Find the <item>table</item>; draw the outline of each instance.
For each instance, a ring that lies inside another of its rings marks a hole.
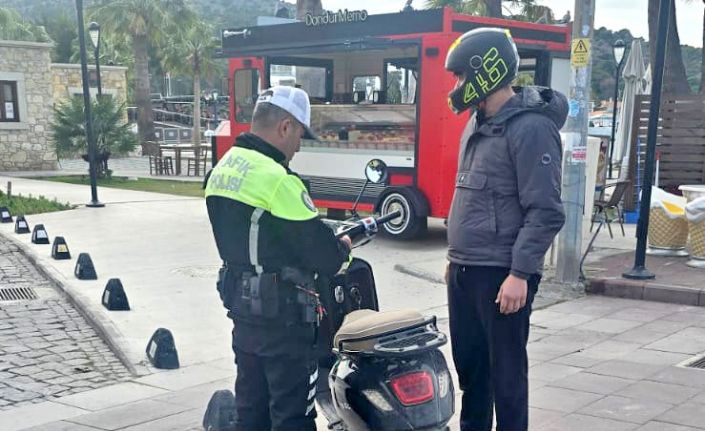
[[[195,147],[191,144],[160,144],[160,152],[163,152],[165,150],[170,151],[174,151],[175,157],[175,175],[181,175],[181,151],[193,151]],[[199,147],[200,149],[204,149],[207,151],[211,149],[211,144],[205,143],[201,143]],[[200,163],[196,165],[195,175],[197,176],[200,175],[199,171],[200,167]]]
[[[705,255],[698,255],[697,249],[702,250],[702,247],[697,247],[698,244],[702,244],[702,236],[698,233],[694,232],[702,232],[702,230],[698,228],[694,228],[695,224],[689,220],[689,225],[690,235],[688,247],[691,258],[686,264],[689,266],[697,268],[705,268]],[[705,185],[683,185],[679,186],[679,190],[683,192],[683,194],[687,201],[689,203],[698,198],[705,197]],[[696,247],[693,246],[694,236],[696,243]]]
[[[705,196],[705,185],[683,185],[679,186],[679,190],[683,192],[683,196],[690,202],[698,198]]]

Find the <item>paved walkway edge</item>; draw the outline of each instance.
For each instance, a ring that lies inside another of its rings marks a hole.
[[[618,278],[594,278],[589,280],[587,287],[587,292],[606,296],[630,299],[634,299],[694,306],[700,306],[705,307],[705,287],[698,289],[656,283],[652,281],[643,281]]]
[[[35,267],[66,295],[68,299],[88,323],[98,334],[127,369],[134,377],[138,377],[152,374],[146,367],[133,364],[125,352],[129,349],[128,344],[111,321],[92,310],[84,294],[73,288],[62,274],[54,268],[44,265],[39,259],[36,253],[27,245],[17,240],[10,235],[0,233],[3,237],[8,239],[19,248],[20,252],[24,254]]]
[[[428,281],[432,283],[439,284],[445,289],[445,280],[439,275],[432,273],[423,270],[410,265],[397,264],[393,267],[395,271],[405,274]]]

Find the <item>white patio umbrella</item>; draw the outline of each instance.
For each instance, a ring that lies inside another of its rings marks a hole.
[[[646,71],[640,42],[633,39],[630,51],[623,70],[622,75],[624,82],[624,87],[618,126],[615,138],[615,145],[612,162],[615,164],[621,162],[620,179],[626,178],[628,167],[629,154],[635,96],[645,92],[645,81]]]

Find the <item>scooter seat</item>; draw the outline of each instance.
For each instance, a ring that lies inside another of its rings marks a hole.
[[[424,317],[416,310],[400,310],[380,312],[367,309],[363,309],[354,311],[345,316],[344,321],[334,337],[334,347],[339,347],[341,342],[344,350],[355,351],[368,351],[372,349],[377,339],[367,337],[372,337],[397,330],[403,330],[404,328],[419,324],[424,321]]]

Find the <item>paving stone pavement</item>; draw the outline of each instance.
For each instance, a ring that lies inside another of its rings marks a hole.
[[[62,296],[47,278],[37,271],[17,247],[4,238],[0,237],[0,289],[13,288],[31,288],[40,296],[37,300],[0,302],[0,410],[38,403],[116,383],[131,378],[129,372],[92,328],[66,298]]]

